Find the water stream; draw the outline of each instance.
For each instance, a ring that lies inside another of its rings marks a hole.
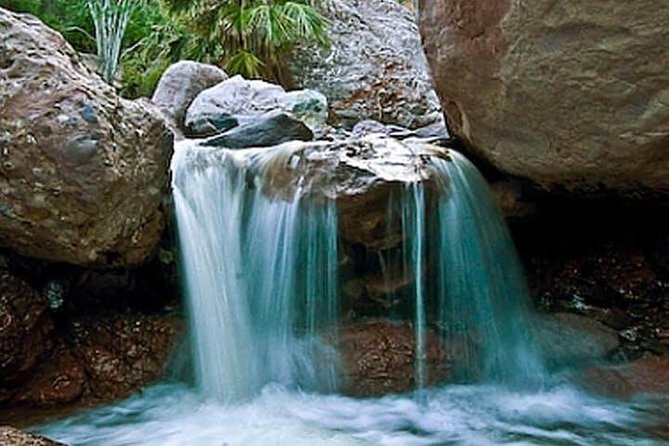
[[[565,375],[551,377],[544,369],[541,353],[533,342],[529,299],[513,244],[501,216],[489,201],[486,182],[465,158],[454,152],[443,152],[430,158],[431,181],[404,183],[398,200],[389,200],[387,215],[399,214],[402,227],[402,269],[412,276],[413,324],[416,338],[415,393],[377,398],[356,399],[340,395],[342,367],[335,347],[338,326],[342,320],[339,218],[336,198],[316,194],[304,178],[294,182],[295,187],[281,189],[269,172],[278,165],[291,165],[298,146],[288,145],[273,149],[232,151],[197,147],[185,142],[173,159],[173,190],[186,287],[194,383],[174,382],[157,385],[128,400],[38,428],[39,432],[74,445],[451,445],[535,444],[540,445],[662,445],[665,402],[648,398],[623,402],[589,395],[570,384]],[[427,330],[435,330],[458,351],[454,380],[462,383],[433,388],[427,387]],[[268,193],[267,187],[278,187],[280,192]]]

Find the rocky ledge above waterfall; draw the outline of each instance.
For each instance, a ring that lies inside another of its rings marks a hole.
[[[374,249],[388,248],[398,244],[403,236],[398,232],[388,234],[387,202],[392,196],[411,184],[422,183],[429,186],[448,180],[438,175],[430,159],[436,157],[449,160],[451,156],[449,150],[417,138],[410,138],[402,141],[374,133],[361,138],[330,141],[302,142],[296,141],[268,148],[257,148],[235,151],[210,147],[207,140],[178,142],[176,151],[189,158],[189,162],[203,167],[218,164],[227,160],[246,170],[249,177],[267,196],[288,200],[296,195],[307,195],[336,201],[341,234],[350,241]]]

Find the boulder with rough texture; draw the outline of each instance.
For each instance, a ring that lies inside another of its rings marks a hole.
[[[409,392],[416,388],[415,365],[415,332],[412,326],[406,323],[399,324],[380,320],[373,320],[353,325],[342,327],[339,334],[339,350],[341,355],[344,378],[344,392],[356,396],[379,396],[389,393]],[[450,351],[436,334],[429,332],[427,339],[427,385],[434,385],[451,380],[451,364]]]
[[[359,120],[372,119],[413,129],[442,120],[439,102],[432,87],[413,12],[394,0],[333,0],[321,3],[322,12],[330,21],[329,34],[332,42],[327,49],[307,48],[298,51],[291,69],[296,82],[303,87],[320,91],[327,97],[336,121],[350,128]]]
[[[286,92],[281,86],[260,80],[247,80],[240,76],[235,76],[201,92],[188,108],[185,119],[185,124],[191,135],[204,136],[211,133],[211,127],[218,131],[216,122],[233,117],[242,125],[254,120],[259,116],[269,112],[280,111],[291,114],[314,130],[324,125],[327,118],[327,101],[323,95],[314,90],[301,90]]]
[[[66,446],[62,443],[53,441],[45,437],[30,433],[8,426],[0,426],[0,445],[7,446]]]
[[[174,118],[178,125],[182,125],[187,109],[195,98],[200,92],[217,84],[227,79],[227,73],[216,66],[192,61],[179,61],[169,67],[163,74],[152,97],[152,102]]]
[[[16,14],[0,9],[0,246],[10,248],[21,255],[82,265],[117,266],[141,263],[152,252],[162,232],[163,218],[159,208],[168,184],[168,166],[172,151],[172,134],[147,102],[133,102],[122,99],[96,75],[84,67],[71,47],[62,37],[31,16]]]
[[[540,0],[529,2],[514,0],[420,0],[420,24],[425,49],[451,132],[459,136],[478,154],[506,173],[526,178],[545,188],[590,193],[601,190],[627,195],[644,192],[669,196],[669,74],[666,61],[669,53],[669,7],[659,7],[656,1],[621,2],[562,0]]]

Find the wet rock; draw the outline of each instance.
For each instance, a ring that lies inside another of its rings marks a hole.
[[[537,299],[538,305],[552,312],[572,312],[596,320],[617,331],[621,345],[615,355],[617,359],[636,359],[647,354],[669,355],[669,340],[665,337],[669,329],[669,284],[654,261],[655,249],[666,233],[667,219],[655,211],[649,215],[640,210],[617,210],[608,214],[603,210],[595,208],[583,214],[571,203],[568,212],[561,211],[533,221],[532,228],[525,226],[515,231],[516,241],[525,262],[532,293]]]
[[[413,129],[442,120],[440,105],[432,87],[413,12],[394,0],[336,0],[317,4],[324,16],[330,20],[330,47],[323,49],[310,47],[298,49],[291,70],[295,81],[303,87],[320,91],[328,98],[336,124],[351,127],[359,121],[369,119]]]
[[[447,116],[450,131],[465,141],[473,151],[507,174],[525,178],[551,191],[591,195],[603,191],[633,198],[651,195],[669,196],[669,111],[667,107],[669,76],[664,59],[669,50],[669,8],[658,8],[653,0],[621,4],[613,8],[597,8],[578,0],[542,0],[529,3],[520,0],[419,0],[420,25],[424,46],[438,93]]]
[[[389,393],[409,392],[416,388],[415,369],[415,333],[413,327],[407,323],[397,324],[380,320],[373,320],[343,327],[339,331],[339,346],[344,374],[344,391],[348,394],[356,396],[379,396]],[[450,380],[450,365],[452,361],[448,350],[437,335],[430,332],[427,341],[427,385],[435,385]]]
[[[249,123],[232,129],[221,134],[207,139],[203,144],[211,146],[239,149],[253,147],[267,147],[291,141],[309,141],[313,139],[313,133],[303,122],[294,118],[290,115],[282,112],[272,112],[261,116]]]
[[[61,340],[60,345],[54,349],[53,354],[46,360],[41,363],[37,371],[22,385],[11,402],[13,405],[42,408],[63,406],[79,401],[86,391],[88,382],[84,367],[79,358],[74,355],[70,348],[64,345]]]
[[[53,339],[54,327],[48,311],[48,301],[36,290],[24,280],[11,274],[4,270],[0,270],[0,401],[7,397],[6,389],[19,383],[32,373],[35,367],[47,357],[53,347]]]
[[[429,160],[429,156],[448,158],[448,150],[417,140],[400,141],[376,135],[371,135],[365,138],[331,142],[297,143],[285,146],[286,154],[283,162],[274,163],[264,175],[264,186],[266,194],[290,197],[299,189],[301,193],[337,200],[339,232],[348,242],[357,243],[374,250],[387,249],[399,245],[403,238],[399,213],[389,220],[387,204],[392,197],[399,199],[403,188],[410,183],[423,182],[428,189],[433,188],[440,179]]]
[[[107,317],[87,317],[75,322],[71,325],[70,341],[75,347],[74,352],[87,374],[87,398],[95,400],[108,401],[125,396],[162,376],[177,337],[182,331],[182,321],[174,316],[130,314]]]
[[[190,61],[180,61],[167,68],[161,77],[151,100],[159,107],[175,119],[178,125],[182,127],[187,109],[199,93],[227,79],[227,74],[221,69],[213,65]]]
[[[343,284],[342,291],[347,303],[347,307],[352,310],[357,314],[365,314],[372,310],[369,306],[378,307],[377,312],[381,311],[385,313],[401,305],[411,298],[409,292],[414,282],[414,277],[410,274],[404,274],[400,271],[392,271],[386,275],[380,274],[371,274],[349,280]]]
[[[74,51],[60,35],[46,27],[34,17],[16,14],[0,9],[0,58],[7,62],[0,64],[0,246],[9,248],[21,255],[88,266],[123,266],[141,263],[152,253],[162,233],[163,219],[160,207],[168,185],[168,166],[172,151],[172,135],[155,107],[147,101],[128,101],[117,96],[114,90],[83,65]]]
[[[45,437],[19,430],[9,426],[0,426],[0,445],[7,446],[66,446],[62,443],[53,441]]]
[[[258,116],[275,111],[282,111],[290,114],[303,122],[313,130],[323,125],[327,117],[327,102],[324,96],[314,90],[306,90],[286,92],[281,86],[258,80],[247,80],[238,75],[201,92],[195,99],[186,112],[185,124],[193,136],[205,136],[199,132],[206,131],[208,135],[211,130],[220,127],[216,122],[223,122],[227,117],[234,116],[241,126],[255,120]]]
[[[592,319],[575,314],[565,313],[542,316],[535,323],[535,336],[548,364],[554,368],[559,368],[590,363],[605,359],[619,348],[618,332]]]
[[[585,388],[608,396],[628,398],[643,394],[662,394],[669,395],[669,356],[647,357],[623,365],[610,367],[597,367],[587,370],[582,377],[582,384]]]

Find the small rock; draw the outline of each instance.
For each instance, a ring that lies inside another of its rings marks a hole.
[[[222,134],[209,138],[203,142],[204,145],[237,149],[256,147],[267,147],[291,141],[309,141],[313,139],[313,133],[303,122],[298,120],[283,112],[271,113],[259,117],[254,122],[234,128]]]
[[[45,437],[19,430],[9,426],[0,426],[0,445],[5,446],[66,446],[62,443],[53,441]]]

